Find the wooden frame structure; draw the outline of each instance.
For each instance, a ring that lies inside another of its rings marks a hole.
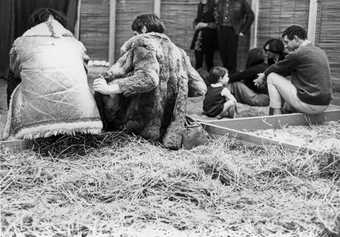
[[[298,113],[280,115],[270,116],[248,117],[236,119],[220,120],[215,120],[208,122],[201,122],[203,126],[208,132],[210,135],[215,136],[231,135],[242,142],[247,144],[266,145],[278,145],[291,150],[310,150],[317,152],[315,149],[302,147],[293,143],[285,142],[281,142],[253,134],[243,130],[253,130],[274,129],[281,128],[288,125],[292,126],[307,125],[313,124],[314,125],[321,124],[327,121],[335,121],[340,120],[340,110],[330,110],[319,114],[313,115],[309,115]]]

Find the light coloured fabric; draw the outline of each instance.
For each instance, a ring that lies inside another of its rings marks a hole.
[[[10,55],[10,68],[16,76],[20,77],[22,81],[12,94],[9,109],[8,117],[3,137],[13,136],[17,138],[30,138],[45,137],[62,133],[72,134],[76,132],[93,133],[99,133],[102,128],[102,123],[93,97],[90,91],[87,81],[87,77],[84,66],[84,61],[87,57],[84,46],[72,36],[73,35],[58,22],[54,20],[50,20],[34,27],[26,32],[14,42]]]
[[[276,109],[281,109],[284,101],[291,107],[297,111],[309,114],[314,114],[323,112],[327,109],[328,105],[314,105],[308,104],[300,100],[297,95],[297,90],[290,80],[280,75],[275,73],[268,74],[267,81],[268,89],[270,100],[270,107]]]

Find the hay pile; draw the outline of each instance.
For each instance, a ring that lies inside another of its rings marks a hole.
[[[0,151],[1,167],[0,171],[1,185],[1,236],[182,236],[322,236],[330,236],[340,231],[340,191],[339,178],[340,174],[339,161],[313,154],[290,153],[274,147],[246,147],[227,137],[216,140],[205,146],[201,146],[191,150],[170,151],[138,138],[119,133],[113,133],[100,136],[90,136],[81,135],[74,137],[61,136],[53,139],[36,141],[34,151],[27,151],[13,154],[5,150]]]

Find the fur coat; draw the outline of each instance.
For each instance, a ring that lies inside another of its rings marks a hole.
[[[187,100],[187,96],[200,96],[205,94],[206,90],[206,86],[203,80],[191,65],[190,60],[184,51],[175,45],[166,35],[158,33],[148,33],[135,36],[128,40],[121,48],[121,56],[118,60],[104,75],[107,80],[118,84],[122,92],[120,95],[107,96],[103,104],[104,108],[99,108],[103,119],[115,123],[121,123],[122,127],[132,133],[138,134],[147,139],[155,141],[161,141],[167,148],[177,149],[181,147],[182,141],[182,134],[184,129]],[[108,123],[108,121],[104,121],[104,125]]]

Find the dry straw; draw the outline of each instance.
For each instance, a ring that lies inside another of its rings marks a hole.
[[[64,136],[36,141],[34,150],[17,153],[11,153],[5,150],[0,151],[1,167],[1,236],[176,236],[318,236],[323,233],[331,236],[339,231],[340,196],[339,175],[339,162],[327,163],[322,155],[294,153],[275,147],[245,146],[226,136],[191,150],[170,151],[141,139],[121,133],[109,133],[99,136],[78,135],[74,137]]]

